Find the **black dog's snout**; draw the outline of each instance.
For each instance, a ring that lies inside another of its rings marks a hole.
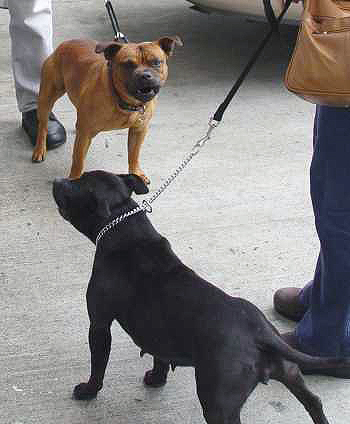
[[[65,206],[65,196],[68,190],[69,190],[70,180],[69,180],[65,178],[56,178],[53,183],[53,195],[55,200],[57,204],[61,208]]]

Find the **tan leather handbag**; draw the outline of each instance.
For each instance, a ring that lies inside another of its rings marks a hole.
[[[296,45],[285,76],[285,86],[292,92],[312,103],[333,106],[350,106],[350,0],[305,0],[304,9]]]

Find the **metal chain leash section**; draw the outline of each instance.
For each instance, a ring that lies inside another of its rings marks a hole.
[[[98,243],[100,240],[105,234],[106,233],[128,217],[144,210],[144,208],[138,205],[138,206],[131,210],[119,216],[113,220],[108,224],[101,229],[96,238],[96,242],[95,243],[97,248]]]
[[[149,200],[143,200],[141,206],[139,205],[133,209],[119,216],[112,221],[100,230],[96,238],[96,247],[103,236],[110,230],[127,218],[135,214],[143,211],[148,213],[152,213],[152,208],[151,204],[159,197],[186,167],[192,159],[192,158],[198,154],[200,150],[211,137],[212,131],[218,126],[220,122],[215,120],[216,119],[211,118],[209,122],[209,127],[206,134],[196,142],[187,156],[183,160],[173,173],[169,176],[156,192],[153,194]]]
[[[192,158],[198,154],[200,150],[211,137],[212,131],[221,123],[211,118],[209,122],[209,127],[205,136],[204,136],[195,143],[190,152],[183,160],[176,170],[170,175],[157,191],[153,194],[149,200],[143,200],[142,207],[146,212],[151,213],[152,209],[151,205],[166,189],[177,177],[185,168],[192,159]]]

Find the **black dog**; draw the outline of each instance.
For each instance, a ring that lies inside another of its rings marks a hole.
[[[100,171],[86,173],[78,180],[59,179],[54,182],[53,194],[62,216],[94,243],[98,234],[102,235],[97,246],[94,265],[87,292],[87,299],[90,322],[89,340],[91,353],[91,375],[88,382],[77,385],[74,390],[75,399],[86,399],[95,397],[102,386],[111,346],[110,325],[115,318],[141,349],[141,353],[150,353],[154,359],[153,369],[145,373],[144,381],[149,387],[165,384],[170,366],[193,366],[195,371],[197,391],[206,421],[210,424],[239,424],[241,406],[259,382],[267,383],[270,378],[281,381],[302,403],[316,424],[328,424],[320,400],[306,388],[297,364],[316,368],[345,365],[341,360],[311,357],[289,347],[276,330],[253,304],[241,298],[234,298],[201,278],[182,263],[172,250],[168,241],[157,232],[143,211],[134,214],[116,224],[104,227],[113,220],[138,206],[130,197],[132,193],[143,194],[148,191],[142,180],[134,175],[116,175]]]

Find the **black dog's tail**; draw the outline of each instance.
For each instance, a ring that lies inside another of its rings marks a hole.
[[[317,369],[330,368],[350,367],[350,359],[346,359],[334,357],[324,357],[312,356],[299,351],[288,345],[274,329],[269,329],[268,335],[264,335],[263,339],[258,342],[262,351],[273,352],[281,355],[283,358],[295,363],[302,367]]]

